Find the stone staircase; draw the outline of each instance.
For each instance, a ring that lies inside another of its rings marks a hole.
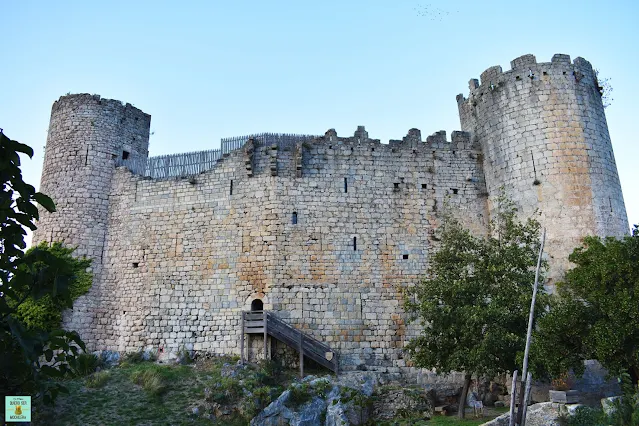
[[[304,365],[304,356],[327,368],[337,374],[338,372],[338,363],[337,354],[327,345],[315,339],[309,335],[295,328],[278,318],[273,312],[267,311],[246,311],[241,313],[242,316],[241,325],[243,331],[241,335],[240,349],[242,362],[244,362],[244,351],[245,335],[260,334],[264,336],[264,353],[266,358],[267,350],[267,336],[270,336],[286,344],[292,348],[298,351],[300,359],[300,376],[303,377]]]

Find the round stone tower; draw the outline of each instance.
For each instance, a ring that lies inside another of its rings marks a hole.
[[[150,116],[129,104],[124,105],[121,101],[102,99],[99,95],[77,94],[63,96],[53,104],[45,152],[40,191],[50,196],[56,204],[57,211],[53,213],[42,211],[33,239],[33,243],[61,241],[67,245],[77,247],[76,253],[93,259],[92,268],[95,275],[100,273],[103,249],[107,228],[110,188],[116,158],[148,157]]]
[[[551,257],[551,280],[560,277],[569,265],[568,256],[585,235],[622,236],[630,231],[597,78],[590,63],[582,58],[576,58],[572,63],[568,55],[556,54],[549,63],[537,63],[534,55],[525,55],[512,61],[510,71],[505,72],[497,65],[481,73],[481,83],[475,79],[470,80],[470,94],[468,98],[458,95],[457,99],[462,130],[470,132],[482,148],[487,188],[491,208],[501,186],[505,188],[506,195],[516,202],[523,216],[528,216],[539,210],[541,224],[547,228],[547,251]]]

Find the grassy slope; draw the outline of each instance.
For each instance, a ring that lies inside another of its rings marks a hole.
[[[65,381],[70,395],[61,395],[53,408],[36,406],[33,425],[234,425],[246,425],[253,414],[242,414],[256,407],[245,409],[247,400],[252,403],[258,397],[260,389],[270,395],[261,405],[265,405],[280,394],[290,383],[294,373],[280,375],[277,380],[269,380],[271,371],[258,368],[246,369],[233,379],[222,373],[224,363],[234,364],[235,360],[223,358],[201,363],[197,366],[159,365],[150,362],[134,363],[124,363],[118,367],[102,371],[96,375]],[[470,413],[467,420],[460,422],[454,417],[435,417],[429,421],[406,419],[385,423],[389,425],[425,425],[429,426],[461,424],[467,426],[479,425],[500,413],[490,412],[482,419],[474,419]],[[215,411],[218,416],[213,420],[192,414],[193,407],[199,407],[200,415]],[[257,392],[252,396],[244,397],[241,390],[243,386]],[[207,401],[220,408],[216,410],[205,409]],[[208,399],[204,394],[207,387],[209,391]]]

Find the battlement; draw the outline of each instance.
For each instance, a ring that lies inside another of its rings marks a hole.
[[[125,116],[137,121],[141,120],[150,122],[151,116],[129,103],[124,103],[118,100],[102,98],[101,95],[85,93],[78,94],[69,94],[61,96],[58,100],[54,102],[52,109],[52,114],[62,109],[68,107],[75,109],[81,105],[89,105],[100,106],[105,109],[114,110],[118,110]]]
[[[557,77],[572,79],[574,82],[589,81],[595,86],[594,71],[590,62],[580,57],[571,62],[570,56],[565,54],[556,54],[552,57],[551,62],[544,62],[538,63],[535,56],[531,54],[526,54],[514,59],[510,62],[511,70],[503,71],[502,67],[498,65],[490,67],[480,74],[480,79],[470,79],[469,84],[470,98],[465,97],[461,94],[457,95],[457,102],[460,103],[476,96],[482,96],[488,92],[492,92],[507,84],[515,83],[519,81],[532,81]],[[586,79],[583,77],[591,77]]]

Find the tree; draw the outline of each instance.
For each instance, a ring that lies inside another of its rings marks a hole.
[[[583,370],[583,360],[596,359],[612,374],[618,377],[627,372],[635,386],[639,380],[639,228],[636,224],[631,235],[619,239],[615,238],[585,237],[583,246],[574,250],[568,259],[577,266],[566,273],[564,280],[557,285],[558,293],[552,300],[550,313],[539,324],[533,349],[537,359],[536,368],[540,373],[554,377],[571,369],[580,374]]]
[[[28,146],[7,138],[0,129],[0,179],[4,183],[0,195],[0,388],[8,394],[32,393],[48,402],[53,401],[59,391],[65,391],[61,383],[47,380],[54,377],[62,377],[72,371],[78,352],[86,348],[77,333],[58,329],[48,332],[38,329],[30,330],[15,316],[18,309],[29,298],[36,302],[48,295],[63,303],[65,307],[72,307],[70,285],[76,277],[72,264],[48,251],[36,248],[27,253],[22,252],[26,246],[24,239],[26,234],[25,227],[35,231],[35,223],[39,216],[35,201],[50,212],[55,210],[54,202],[47,196],[35,191],[34,187],[24,182],[20,168],[19,152],[33,157],[33,150]]]
[[[20,321],[29,329],[38,329],[46,331],[52,331],[61,327],[62,313],[67,306],[67,302],[63,297],[47,294],[38,300],[28,297],[17,308],[13,316]],[[69,293],[71,300],[75,301],[78,297],[86,293],[92,285],[92,274],[86,270],[91,266],[91,260],[85,257],[79,258],[73,257],[72,254],[75,250],[56,242],[50,245],[44,241],[35,248],[30,248],[26,253],[27,257],[35,250],[47,251],[61,261],[69,264],[74,276],[69,285]],[[38,274],[37,268],[43,268],[47,266],[41,263],[34,265]]]
[[[415,366],[434,369],[441,373],[465,371],[465,381],[459,406],[459,416],[463,418],[467,394],[472,375],[493,377],[501,373],[514,371],[517,367],[517,357],[524,349],[536,265],[540,241],[540,224],[532,218],[522,223],[516,219],[516,210],[512,202],[506,199],[502,192],[496,217],[491,223],[489,236],[483,237],[474,236],[451,216],[445,218],[440,248],[434,255],[429,266],[427,277],[410,290],[414,293],[414,300],[407,299],[405,306],[411,320],[419,320],[423,326],[420,335],[409,342],[406,348]],[[538,296],[535,312],[536,319],[543,314],[547,299],[543,289]]]

